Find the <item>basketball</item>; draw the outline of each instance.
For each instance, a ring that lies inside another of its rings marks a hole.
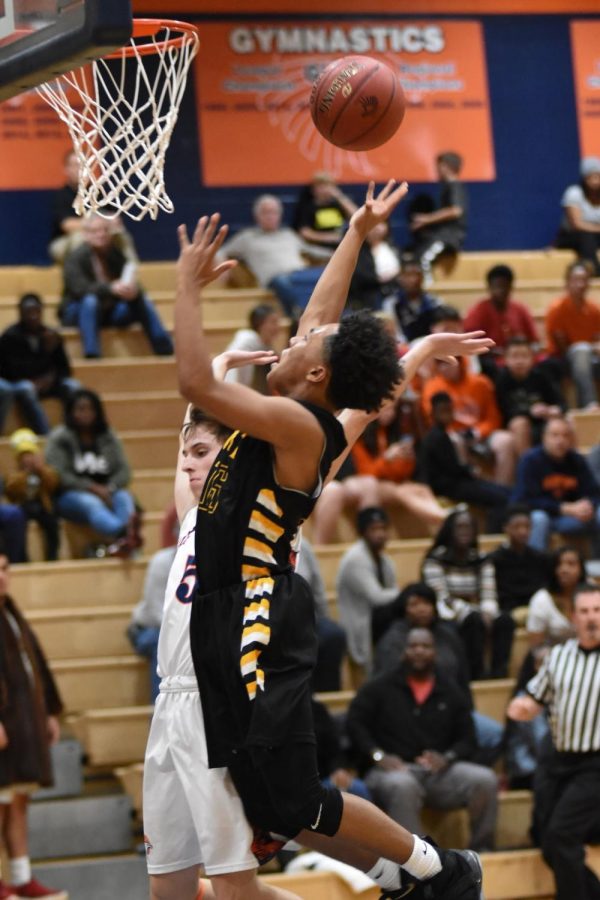
[[[313,121],[317,129],[324,138],[336,146],[347,150],[360,151],[372,149],[383,144],[393,136],[402,122],[405,111],[405,98],[398,76],[389,66],[378,60],[363,56],[349,56],[334,61],[327,66],[313,84],[310,100],[310,108]]]

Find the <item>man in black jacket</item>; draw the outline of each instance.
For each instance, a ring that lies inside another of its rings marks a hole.
[[[136,267],[121,250],[107,219],[94,214],[84,221],[84,242],[66,255],[64,266],[64,287],[60,315],[63,325],[79,326],[86,358],[100,357],[99,327],[113,326],[126,327],[134,322],[140,322],[156,354],[168,355],[173,353],[173,341],[163,325],[153,304],[144,293],[138,282]]]
[[[367,764],[366,782],[376,801],[390,816],[412,832],[421,833],[420,812],[424,805],[440,809],[467,808],[471,826],[470,847],[480,850],[493,847],[497,808],[497,778],[491,769],[467,761],[475,750],[475,737],[468,703],[463,693],[436,675],[434,638],[428,629],[415,628],[409,633],[403,660],[397,669],[367,682],[358,692],[349,709],[347,725],[352,742]]]
[[[448,497],[457,502],[465,502],[490,509],[490,530],[497,530],[510,494],[509,489],[503,485],[477,477],[468,463],[460,459],[459,450],[454,442],[448,429],[454,418],[453,402],[449,394],[443,390],[431,396],[432,429],[425,435],[421,446],[419,460],[421,474],[424,480],[436,494]]]
[[[15,399],[29,427],[38,434],[46,434],[49,430],[48,420],[39,400],[49,396],[58,396],[65,402],[72,393],[81,387],[80,383],[71,377],[71,369],[60,334],[43,323],[43,303],[37,294],[30,293],[22,296],[18,304],[19,320],[4,331],[0,337],[0,431],[3,430],[4,421],[11,402]]]

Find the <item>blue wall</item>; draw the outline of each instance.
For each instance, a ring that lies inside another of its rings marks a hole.
[[[481,16],[484,25],[497,171],[497,181],[470,183],[470,225],[468,249],[520,249],[545,247],[552,241],[560,216],[560,198],[565,186],[577,179],[579,155],[568,16]],[[166,184],[177,208],[174,215],[161,214],[156,222],[130,223],[142,259],[163,259],[176,257],[175,227],[181,221],[191,224],[198,215],[218,209],[233,229],[249,223],[252,198],[262,189],[204,189],[199,183],[199,154],[193,89],[188,88],[167,159]],[[50,228],[50,192],[0,192],[0,217],[3,239],[0,245],[0,264],[48,263],[45,249]],[[399,242],[407,234],[401,210],[392,223]],[[294,203],[297,187],[279,190],[288,211]],[[357,199],[362,195],[355,185],[348,189]],[[435,185],[419,185],[419,189],[435,189]]]

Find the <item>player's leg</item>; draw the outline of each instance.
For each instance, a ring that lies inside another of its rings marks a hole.
[[[214,894],[215,900],[299,900],[299,896],[286,890],[266,884],[256,875],[256,870],[252,869],[244,872],[230,873],[218,876],[211,876],[211,883]],[[204,895],[203,900],[208,896]]]
[[[196,900],[199,893],[199,870],[197,865],[179,871],[161,874],[150,875],[150,900]],[[215,896],[211,887],[204,888],[203,900],[214,900]]]

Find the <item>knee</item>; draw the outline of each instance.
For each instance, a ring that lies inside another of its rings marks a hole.
[[[502,429],[495,432],[490,441],[490,445],[494,453],[499,454],[514,452],[515,448],[515,436],[509,431]]]
[[[25,379],[15,384],[14,391],[16,397],[31,400],[37,399],[37,392],[34,383]]]
[[[422,790],[420,784],[412,774],[408,771],[399,771],[391,774],[383,788],[382,794],[402,803],[414,805],[416,804],[421,805],[422,801]]]
[[[98,306],[98,299],[97,295],[91,294],[86,294],[80,302],[80,316],[84,313],[96,313]]]
[[[532,527],[548,527],[550,523],[550,516],[543,510],[531,510],[531,521]]]
[[[150,876],[150,888],[151,900],[187,900],[196,900],[198,893],[198,869],[194,868],[178,872]]]

